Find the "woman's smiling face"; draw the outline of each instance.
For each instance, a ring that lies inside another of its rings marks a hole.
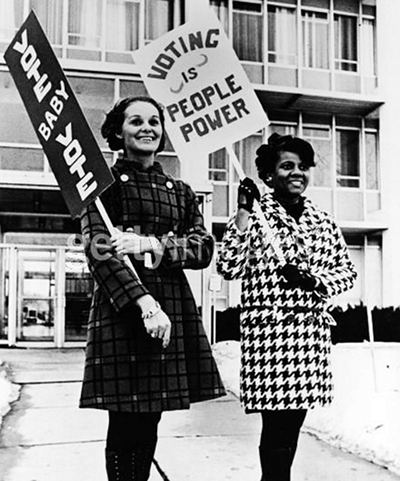
[[[303,162],[300,158],[298,154],[286,151],[281,151],[279,157],[279,159],[275,166],[275,169],[272,175],[274,193],[280,198],[292,201],[294,201],[301,196],[308,186],[310,175],[310,166]]]
[[[163,129],[158,110],[155,106],[147,102],[139,101],[135,101],[128,106],[125,111],[125,119],[123,123],[120,135],[124,142],[126,151],[133,153],[150,154],[155,153],[160,143],[163,132]]]

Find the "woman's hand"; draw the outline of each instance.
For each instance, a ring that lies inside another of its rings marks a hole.
[[[137,235],[132,231],[123,232],[116,228],[115,228],[113,236],[111,236],[112,245],[115,249],[118,254],[140,254],[140,240],[141,236]]]
[[[259,203],[261,196],[259,190],[257,186],[252,179],[246,177],[240,181],[238,189],[238,196],[237,203],[238,207],[235,220],[235,224],[241,232],[247,230],[249,217],[253,209],[254,202],[256,199]]]
[[[152,252],[158,253],[161,249],[161,245],[156,237],[148,236],[141,236],[134,233],[132,228],[128,228],[126,232],[123,232],[116,228],[115,227],[113,236],[111,238],[112,245],[115,249],[117,253],[122,255],[129,254],[137,255]]]
[[[253,180],[248,177],[246,177],[240,181],[238,189],[238,209],[243,209],[250,213],[253,211],[254,202],[256,199],[259,203],[261,197],[260,192],[257,186]]]
[[[171,328],[171,323],[166,313],[161,308],[161,307],[150,294],[146,294],[135,301],[142,311],[142,317],[146,331],[153,338],[162,340],[162,345],[165,349],[170,342]]]
[[[295,265],[291,264],[287,264],[280,268],[279,273],[284,277],[286,281],[283,285],[284,288],[292,288],[299,287],[307,291],[319,291],[321,294],[325,294],[326,289],[319,279],[314,276],[308,271],[299,268]]]
[[[143,320],[145,328],[147,332],[152,338],[161,340],[163,348],[167,347],[170,341],[171,327],[171,323],[166,313],[160,309],[159,311],[150,317]]]

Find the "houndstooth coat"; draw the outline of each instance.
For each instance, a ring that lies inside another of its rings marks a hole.
[[[269,193],[261,199],[261,208],[283,250],[287,262],[309,269],[314,276],[320,280],[326,290],[326,294],[322,295],[297,288],[287,289],[283,287],[284,278],[278,273],[279,264],[270,244],[267,243],[257,216],[251,215],[248,229],[242,233],[236,228],[233,216],[226,228],[217,262],[217,270],[227,280],[242,279],[241,319],[241,399],[246,411],[296,409],[306,409],[331,403],[332,397],[332,377],[330,365],[330,323],[332,319],[326,311],[331,298],[352,287],[356,274],[341,232],[329,215],[321,211],[308,199],[304,199],[304,209],[298,224]]]
[[[165,174],[159,162],[144,172],[136,162],[120,159],[112,169],[116,181],[102,196],[102,201],[114,225],[123,230],[133,228],[137,234],[157,236],[164,248],[161,260],[155,259],[154,268],[145,267],[143,260],[130,256],[138,275],[133,273],[107,242],[109,235],[94,204],[89,205],[82,215],[81,223],[89,266],[95,281],[95,286],[89,322],[84,377],[79,407],[84,407],[129,412],[155,412],[188,408],[190,403],[219,397],[225,393],[196,304],[183,269],[202,269],[210,263],[213,252],[213,238],[206,232],[195,195],[188,185]],[[153,339],[146,333],[139,308],[134,305],[135,299],[150,292],[170,318],[172,325],[170,345],[164,350],[159,339]]]

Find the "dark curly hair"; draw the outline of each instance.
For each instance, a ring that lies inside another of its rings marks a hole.
[[[125,112],[129,105],[135,102],[146,102],[152,104],[157,110],[159,114],[163,133],[158,147],[155,153],[157,153],[163,150],[165,146],[165,118],[162,106],[151,97],[139,96],[128,96],[117,101],[110,111],[106,113],[106,117],[101,127],[101,134],[106,140],[111,150],[115,151],[124,150],[124,141],[116,135],[121,133],[123,123],[125,119]]]
[[[315,165],[313,148],[310,143],[300,138],[289,135],[282,136],[274,132],[268,139],[268,144],[262,144],[256,151],[257,156],[255,160],[259,178],[263,181],[266,182],[271,173],[273,173],[276,165],[280,157],[280,152],[292,152],[298,154],[301,160],[310,167]]]

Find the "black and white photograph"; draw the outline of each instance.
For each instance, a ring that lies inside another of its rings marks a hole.
[[[0,481],[400,481],[400,161],[398,157],[400,133],[400,0],[0,0]]]

